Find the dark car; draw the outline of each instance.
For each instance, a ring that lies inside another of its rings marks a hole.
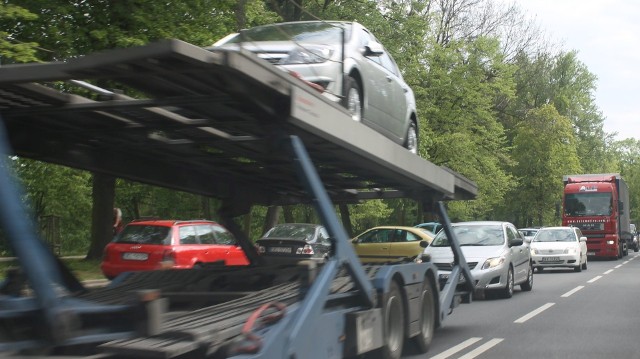
[[[294,263],[301,260],[309,259],[323,262],[330,252],[331,248],[331,243],[328,232],[322,225],[303,223],[286,223],[276,225],[264,234],[256,243],[259,252],[268,263],[287,264]]]
[[[423,223],[415,225],[414,227],[421,228],[428,230],[433,233],[436,234],[441,230],[443,226],[441,223],[437,222],[425,222],[427,223]]]
[[[107,278],[111,279],[124,272],[163,269],[188,269],[214,263],[229,265],[248,265],[249,261],[233,235],[225,228],[216,222],[204,220],[191,220],[187,221],[171,220],[138,220],[127,224],[121,232],[105,247],[101,268],[102,272]]]
[[[244,30],[239,33],[229,35],[215,43],[211,49],[218,48],[233,49],[241,47],[254,53],[261,58],[290,73],[322,91],[323,95],[332,100],[343,104],[352,115],[353,120],[362,122],[412,152],[417,154],[418,144],[418,123],[414,93],[405,81],[396,63],[389,53],[372,33],[357,22],[321,21],[300,21],[265,25]]]

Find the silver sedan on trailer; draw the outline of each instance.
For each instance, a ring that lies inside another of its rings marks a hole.
[[[215,43],[211,48],[243,48],[256,54],[261,58],[298,77],[334,101],[342,103],[351,113],[354,120],[362,122],[412,152],[417,154],[418,144],[418,124],[414,94],[412,90],[405,81],[396,63],[389,53],[371,32],[357,22],[319,21],[305,21],[273,24],[251,28],[227,36]]]

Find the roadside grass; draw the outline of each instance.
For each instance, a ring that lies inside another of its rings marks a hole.
[[[100,270],[100,260],[86,260],[82,258],[66,258],[61,259],[77,278],[81,281],[87,280],[106,279]],[[0,262],[0,278],[5,279],[7,269],[18,266],[18,262],[14,260],[10,261],[4,261]]]

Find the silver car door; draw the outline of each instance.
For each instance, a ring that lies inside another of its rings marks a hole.
[[[375,38],[364,29],[360,29],[360,44],[362,45],[363,61],[359,65],[362,73],[363,91],[365,99],[363,101],[363,113],[364,121],[379,127],[385,122],[386,114],[380,110],[387,101],[386,99],[390,91],[380,59],[380,53],[368,53],[370,42],[375,42]]]
[[[527,278],[528,264],[528,258],[527,254],[528,248],[523,245],[518,246],[513,246],[510,248],[512,257],[512,261],[514,268],[514,276],[516,282],[520,282]],[[520,236],[515,228],[507,225],[506,229],[507,233],[507,239],[509,243],[517,239],[523,240],[524,239]]]
[[[385,78],[388,83],[390,94],[389,101],[383,110],[389,117],[389,121],[386,125],[386,129],[392,133],[396,137],[403,137],[405,134],[407,115],[407,101],[406,94],[408,87],[404,82],[402,78],[395,62],[385,49],[385,53],[380,56],[381,63],[385,70]]]

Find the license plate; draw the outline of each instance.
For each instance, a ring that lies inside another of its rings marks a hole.
[[[269,247],[268,250],[269,252],[274,253],[292,253],[292,249],[289,247]]]
[[[122,257],[124,260],[128,260],[143,261],[148,259],[148,254],[146,253],[126,252],[127,253],[123,253]]]
[[[553,262],[558,261],[561,259],[558,257],[545,257],[541,258],[541,261],[544,262]]]
[[[587,252],[587,255],[590,256],[596,255],[595,254],[595,252]]]

